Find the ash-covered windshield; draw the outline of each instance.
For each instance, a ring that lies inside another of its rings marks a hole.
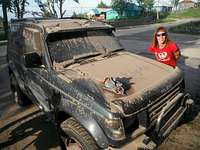
[[[97,55],[100,54],[105,54],[114,51],[122,49],[122,48],[116,38],[113,36],[112,31],[108,30],[101,30],[97,31],[81,31],[66,33],[60,33],[52,34],[48,36],[47,41],[48,46],[51,57],[56,63],[61,63],[59,62],[67,61],[72,59],[76,59],[84,57]]]

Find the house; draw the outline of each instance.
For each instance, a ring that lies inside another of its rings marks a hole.
[[[94,8],[95,9],[92,9],[88,12],[86,14],[89,19],[92,19],[100,16],[100,11],[99,13],[98,9]]]
[[[106,20],[111,20],[120,19],[122,17],[133,17],[138,16],[142,14],[142,8],[131,2],[127,2],[126,8],[121,17],[120,15],[119,15],[117,11],[116,11],[111,8],[96,8],[92,9],[87,13],[87,17],[91,19]]]
[[[97,9],[100,13],[100,15],[103,21],[104,20],[114,20],[119,18],[119,14],[114,10],[111,8],[97,8]]]
[[[142,11],[142,8],[131,2],[127,2],[126,8],[123,14],[124,17],[133,17],[141,15]]]
[[[158,10],[158,12],[166,13],[167,12],[172,12],[172,6],[155,6],[156,10]]]
[[[142,9],[143,8],[139,7],[133,3],[128,2],[126,6],[126,8],[121,17],[120,15],[119,15],[117,11],[116,11],[111,8],[97,8],[97,9],[100,13],[101,15],[99,16],[103,15],[104,16],[104,20],[113,20],[118,19],[122,17],[133,17],[141,15],[142,11]]]
[[[162,13],[171,12],[173,7],[172,6],[169,2],[165,1],[159,2],[160,1],[156,1],[154,5],[154,9],[157,11]]]
[[[142,9],[142,8],[138,6],[133,2],[131,1],[133,0],[125,0],[126,2],[126,7],[123,13],[122,12],[122,16],[119,15],[118,12],[117,12],[111,8],[97,8],[101,14],[104,14],[105,18],[105,20],[111,20],[123,18],[135,17],[141,15],[143,10]]]
[[[195,7],[196,3],[194,1],[190,0],[183,0],[179,2],[179,6],[178,6],[180,10],[182,10]]]

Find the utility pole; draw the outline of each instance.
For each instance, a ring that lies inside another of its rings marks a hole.
[[[159,0],[157,1],[158,5],[157,3],[157,10],[156,8],[157,12],[157,22],[160,18],[159,15],[160,11],[159,2]]]
[[[159,12],[157,7],[157,20],[159,20]]]

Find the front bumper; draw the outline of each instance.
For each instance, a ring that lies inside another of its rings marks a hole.
[[[194,103],[192,99],[189,98],[189,95],[185,95],[182,93],[180,93],[176,96],[163,107],[158,117],[155,122],[154,127],[155,125],[155,130],[156,135],[159,139],[163,139],[167,136],[168,136],[171,131],[176,128],[177,125],[185,113],[187,111],[192,108],[193,103]],[[109,147],[108,150],[126,150],[130,149],[132,150],[143,149],[152,150],[156,148],[157,146],[157,144],[149,137],[144,134],[146,133],[141,133],[137,138],[129,139],[129,143],[124,144],[122,147],[117,148]],[[178,108],[175,107],[178,106]],[[176,108],[175,109],[175,110],[172,109]]]
[[[164,138],[169,135],[169,134],[172,130],[176,128],[177,125],[186,111],[192,107],[193,103],[194,103],[192,99],[189,98],[189,95],[183,95],[183,93],[179,93],[173,100],[169,101],[165,107],[164,106],[160,114],[157,119],[155,127],[155,131],[156,131],[159,138]],[[173,111],[173,114],[170,114],[170,111],[178,105],[178,103],[183,103],[175,110],[177,111]],[[166,120],[167,117],[167,122]],[[162,123],[163,122],[165,123]]]

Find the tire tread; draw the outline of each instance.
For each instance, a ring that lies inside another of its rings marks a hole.
[[[79,135],[87,146],[88,148],[85,150],[97,150],[99,149],[96,143],[89,133],[73,118],[70,118],[66,120],[61,124],[61,129],[64,131],[70,130],[75,133]]]

